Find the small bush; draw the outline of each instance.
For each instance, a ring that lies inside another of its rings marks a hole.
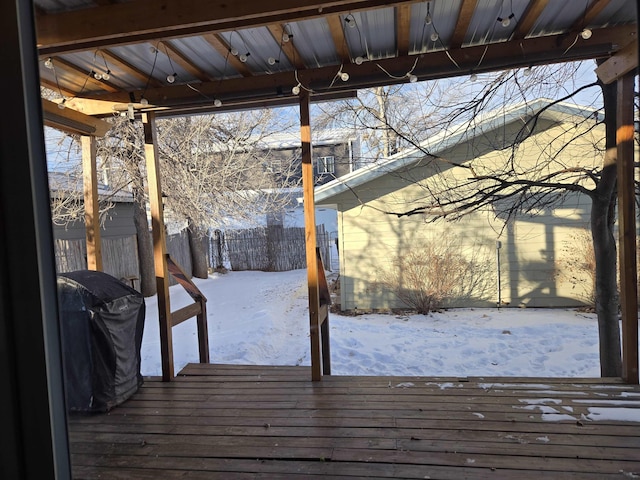
[[[578,295],[586,301],[591,306],[595,305],[595,285],[596,271],[595,256],[592,237],[589,230],[584,229],[572,235],[568,241],[563,245],[563,258],[558,262],[557,271],[557,276],[569,282],[572,286],[572,288],[578,291]]]
[[[430,241],[425,243],[421,246],[395,258],[390,269],[382,271],[379,276],[379,284],[390,291],[399,299],[422,314],[427,314],[431,311],[441,308],[446,299],[467,295],[477,283],[477,274],[484,270],[477,261],[462,254],[455,242]]]

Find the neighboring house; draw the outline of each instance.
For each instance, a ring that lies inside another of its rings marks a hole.
[[[496,216],[493,209],[475,212],[456,222],[435,221],[426,215],[398,216],[384,212],[405,212],[420,205],[420,200],[428,197],[423,189],[445,178],[461,180],[470,174],[466,171],[461,174],[440,158],[464,164],[474,158],[474,164],[485,165],[504,160],[512,151],[508,147],[528,118],[551,103],[548,99],[538,101],[478,118],[474,122],[437,135],[422,146],[423,150],[414,149],[399,153],[384,161],[364,168],[315,189],[315,198],[317,206],[331,206],[337,209],[340,258],[341,306],[343,310],[401,308],[406,306],[380,283],[382,272],[390,270],[394,259],[420,249],[430,240],[454,245],[483,264],[476,274],[482,281],[467,295],[450,299],[446,306],[466,307],[502,305],[540,307],[576,306],[587,302],[591,283],[587,275],[574,267],[584,261],[585,249],[581,244],[589,224],[590,200],[584,195],[568,195],[552,209],[534,210],[532,215],[520,216],[508,222]],[[542,113],[531,136],[521,143],[516,155],[516,164],[524,169],[535,163],[551,144],[558,145],[578,128],[583,136],[580,141],[561,151],[562,159],[571,166],[581,161],[599,166],[603,152],[593,146],[605,137],[602,125],[588,132],[583,120],[597,118],[598,111],[567,104],[556,104]]]
[[[361,142],[356,132],[351,129],[341,129],[337,128],[312,132],[312,153],[314,164],[314,179],[315,185],[321,185],[351,172],[361,167]],[[259,148],[264,149],[266,166],[267,171],[277,173],[281,171],[284,165],[296,163],[294,177],[300,180],[302,175],[301,143],[300,134],[296,133],[281,133],[271,134],[261,140]]]

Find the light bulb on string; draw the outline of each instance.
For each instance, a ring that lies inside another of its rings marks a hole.
[[[301,94],[300,93],[300,84],[299,84],[295,86],[294,86],[291,91],[292,91],[292,94],[297,95]]]
[[[430,37],[431,41],[435,42],[438,41],[439,37],[438,33],[437,32],[433,32]]]
[[[102,74],[99,72],[92,72],[93,76],[96,80],[102,80],[103,78]]]
[[[357,27],[356,26],[355,18],[351,15],[345,18],[345,23],[346,23],[348,27],[353,28]]]
[[[173,74],[169,74],[166,78],[167,82],[171,84],[172,84],[175,82],[177,75],[178,74],[174,72]]]
[[[580,34],[583,39],[586,40],[590,39],[592,35],[592,30],[588,28],[584,28]]]
[[[425,24],[428,25],[432,24],[432,17],[430,13],[427,13],[426,17],[425,18]]]
[[[515,17],[514,13],[512,13],[507,17],[503,18],[499,17],[498,16],[497,21],[501,23],[502,26],[506,28],[507,27],[511,24],[511,20]]]
[[[357,56],[355,59],[355,63],[356,65],[360,65],[364,62],[364,58],[361,56]]]
[[[348,73],[346,72],[341,72],[340,75],[340,77],[343,82],[347,82],[349,79],[350,78]]]
[[[66,107],[66,98],[63,98],[61,102],[57,105],[59,109],[64,110]]]
[[[50,57],[46,59],[44,63],[45,68],[49,69],[53,69],[54,67],[52,59]]]
[[[140,104],[143,106],[147,106],[149,103],[147,99],[143,97],[140,100]]]
[[[102,79],[106,81],[110,79],[110,70],[107,70],[106,72],[102,74]]]
[[[418,77],[417,76],[413,74],[409,74],[408,76],[410,84],[411,83],[416,83],[418,79]]]
[[[472,73],[469,78],[471,79],[469,80],[473,82],[477,81],[478,77],[476,73]]]
[[[289,42],[291,35],[285,32],[282,36],[282,42],[285,43]]]
[[[213,102],[213,105],[216,107],[221,107],[222,105],[222,101],[220,99],[216,98],[215,98]]]
[[[273,66],[274,65],[279,62],[273,57],[269,57],[267,61],[269,65]]]
[[[238,56],[238,52],[239,53],[237,49],[236,48],[232,48],[228,51],[230,51],[231,55],[236,56]]]
[[[240,54],[238,57],[238,58],[242,63],[246,63],[248,59],[249,53],[245,54]]]
[[[531,75],[532,71],[531,67],[526,67],[523,71],[523,75],[525,76],[529,76]]]

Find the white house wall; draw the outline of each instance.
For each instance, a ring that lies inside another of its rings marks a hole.
[[[443,165],[424,161],[422,165],[414,166],[401,172],[392,172],[332,198],[331,202],[338,205],[341,277],[341,305],[344,310],[402,308],[403,304],[389,291],[378,284],[381,271],[390,266],[394,258],[420,246],[421,242],[432,240],[447,242],[456,241],[461,249],[486,258],[486,282],[471,298],[452,299],[449,306],[495,306],[500,300],[503,305],[541,307],[573,306],[585,303],[589,279],[579,272],[566,270],[573,254],[578,262],[585,249],[578,246],[589,220],[590,202],[588,196],[576,194],[569,196],[553,210],[520,217],[507,225],[491,211],[477,212],[455,222],[440,221],[432,223],[423,215],[399,217],[385,212],[402,212],[419,205],[418,199],[425,197],[425,190],[415,182],[432,182],[433,167]],[[505,127],[504,131],[483,137],[473,145],[465,142],[439,155],[459,162],[474,155],[479,161],[473,161],[478,165],[494,163],[497,155],[507,155],[507,151],[492,150],[503,135],[510,136],[514,131]],[[525,141],[519,150],[518,163],[523,169],[527,163],[533,167],[549,145],[561,141],[566,125],[559,126],[547,123],[548,130]],[[594,161],[593,141],[585,139],[564,153],[568,162]],[[498,273],[496,241],[501,241],[500,258],[500,293],[497,288]]]

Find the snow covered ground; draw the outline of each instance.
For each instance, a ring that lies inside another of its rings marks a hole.
[[[330,315],[332,373],[340,375],[503,376],[599,377],[597,321],[595,315],[569,309],[454,309],[443,313],[403,316],[376,314],[354,316]],[[307,314],[306,270],[275,273],[257,272],[232,272],[212,275],[208,280],[194,280],[207,298],[211,363],[282,365],[310,365]],[[142,351],[142,375],[161,375],[161,369],[156,296],[146,299],[147,312]],[[186,363],[198,361],[196,328],[194,319],[173,328],[174,362],[177,373]],[[171,288],[171,306],[174,311],[192,301],[179,285]]]

